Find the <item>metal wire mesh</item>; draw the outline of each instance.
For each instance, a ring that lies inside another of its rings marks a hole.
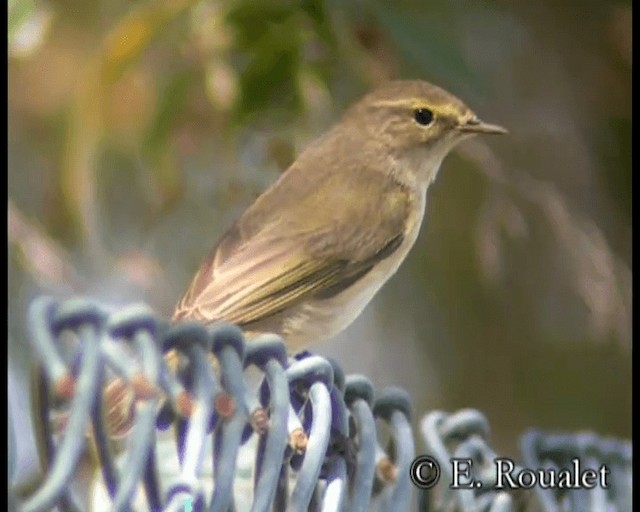
[[[431,497],[437,510],[485,510],[495,512],[516,510],[515,497],[507,491],[494,491],[496,480],[494,460],[498,455],[487,445],[487,437],[489,433],[489,423],[483,414],[476,410],[466,409],[451,415],[438,411],[426,415],[421,421],[421,429],[427,452],[433,455],[439,462],[444,474],[442,478],[442,482],[453,482],[453,477],[451,459],[467,460],[473,460],[473,479],[482,483],[481,491],[475,488],[452,489],[447,485],[440,485],[440,495]],[[429,499],[429,495],[425,493],[422,500]]]
[[[632,503],[632,446],[630,442],[609,438],[602,438],[592,433],[567,434],[563,433],[545,433],[535,430],[530,430],[521,437],[521,451],[523,455],[523,463],[528,467],[558,468],[570,466],[577,463],[590,468],[604,467],[609,474],[610,485],[608,489],[597,486],[592,489],[578,489],[560,490],[538,486],[533,488],[543,512],[566,511],[618,511],[633,510]]]
[[[228,324],[209,329],[197,324],[170,325],[156,318],[144,304],[113,311],[91,300],[75,299],[62,302],[40,297],[30,307],[28,322],[32,344],[40,364],[35,374],[32,399],[43,479],[34,490],[17,497],[9,490],[10,506],[28,512],[59,510],[91,510],[214,511],[365,511],[370,510],[405,511],[415,502],[409,469],[416,453],[411,425],[411,401],[409,395],[398,387],[376,391],[368,378],[361,375],[345,376],[337,363],[305,352],[288,358],[283,340],[268,335],[246,343],[240,329]],[[533,431],[522,436],[523,463],[528,467],[564,467],[573,456],[590,464],[608,463],[612,485],[606,490],[564,493],[536,488],[533,500],[524,501],[508,490],[494,490],[495,475],[491,468],[496,455],[487,444],[488,420],[477,410],[464,410],[454,414],[433,412],[423,417],[420,427],[426,451],[439,461],[443,476],[435,489],[418,493],[418,511],[491,511],[540,510],[631,511],[631,444],[587,435],[546,435]],[[473,459],[475,477],[487,484],[483,489],[450,490],[452,457]],[[105,498],[99,498],[95,486],[84,487],[84,497],[72,488],[88,446],[92,448]],[[9,462],[20,436],[9,427]],[[170,478],[164,468],[171,462],[178,468]],[[239,469],[249,453],[248,473]],[[162,444],[171,444],[175,456],[168,455]]]
[[[385,510],[403,510],[412,492],[407,469],[415,453],[409,420],[410,402],[407,393],[399,389],[385,389],[375,399],[373,386],[365,376],[344,377],[337,364],[307,353],[288,359],[283,341],[270,335],[245,344],[241,330],[227,324],[208,330],[196,323],[170,326],[158,321],[147,307],[138,304],[113,313],[92,301],[76,299],[60,303],[45,297],[33,303],[29,315],[32,343],[41,364],[34,399],[41,457],[46,480],[21,506],[25,512],[46,511],[57,505],[64,510],[82,509],[68,489],[84,450],[89,429],[112,510],[128,510],[141,485],[148,510],[183,511],[187,505],[194,510],[226,511],[234,509],[233,485],[238,451],[256,432],[258,439],[254,462],[252,511],[278,510],[368,510],[376,496]],[[120,416],[115,427],[103,404],[108,388],[122,382],[132,391],[134,413],[127,429],[126,471],[118,471],[109,436],[125,422]],[[174,424],[180,472],[175,482],[159,482],[155,434]],[[50,428],[50,413],[56,402],[68,403],[63,432],[58,435]],[[394,453],[388,455],[376,440],[376,421],[386,424],[393,439]],[[255,393],[250,390],[244,378],[246,367],[256,366],[264,376]],[[206,497],[200,481],[203,464],[213,464],[213,491]],[[181,364],[171,369],[165,354],[177,353]],[[213,440],[213,459],[205,461],[205,444]],[[375,469],[393,467],[385,472],[377,477]]]
[[[488,446],[489,424],[485,416],[477,410],[465,409],[452,414],[436,411],[423,416],[420,427],[426,451],[438,461],[443,473],[437,487],[421,492],[419,496],[420,510],[505,512],[520,510],[543,512],[623,512],[632,510],[632,446],[630,442],[609,438],[601,438],[591,433],[546,433],[536,430],[525,432],[521,437],[522,465],[499,456]],[[530,474],[550,469],[558,476],[562,469],[571,468],[574,459],[585,468],[605,468],[607,473],[606,486],[596,485],[592,488],[567,488],[560,485],[545,486],[550,480],[541,478],[528,489],[499,488],[496,462],[499,458],[514,467],[508,474],[517,475],[523,470]],[[480,485],[452,489],[454,460],[472,462],[468,465],[469,475],[464,481],[480,482]]]

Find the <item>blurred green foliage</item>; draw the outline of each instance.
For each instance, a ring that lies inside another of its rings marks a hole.
[[[447,160],[430,194],[425,228],[408,261],[359,322],[340,339],[317,347],[339,359],[347,370],[368,373],[380,384],[400,384],[411,390],[418,411],[471,406],[484,409],[497,432],[497,444],[512,448],[515,436],[527,426],[597,429],[605,434],[630,435],[631,380],[631,2],[610,1],[524,2],[452,0],[435,1],[243,0],[37,3],[26,0],[9,0],[9,310],[12,339],[21,340],[26,303],[35,293],[87,293],[115,301],[146,300],[162,314],[169,314],[197,266],[227,225],[355,98],[388,78],[421,78],[435,82],[463,98],[482,117],[510,128],[511,136],[498,141],[468,143]],[[10,348],[15,360],[27,361],[24,345],[16,341]]]

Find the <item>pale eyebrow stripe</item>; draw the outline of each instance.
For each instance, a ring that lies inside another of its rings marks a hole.
[[[392,107],[390,108],[399,107],[413,107],[419,103],[418,101],[414,100],[382,100],[372,104],[372,106],[377,107]]]
[[[428,105],[418,99],[412,99],[408,100],[404,99],[398,100],[381,100],[372,104],[373,107],[380,108],[427,108],[433,112],[437,116],[443,118],[451,118],[455,119],[459,117],[460,113],[456,107],[444,104],[437,107]]]

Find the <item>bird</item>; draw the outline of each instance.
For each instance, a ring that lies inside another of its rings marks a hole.
[[[389,278],[394,275],[416,241],[424,216],[428,188],[433,182],[444,158],[457,144],[478,134],[505,134],[505,128],[484,122],[458,98],[441,88],[423,80],[393,80],[370,92],[346,110],[340,120],[315,142],[311,143],[265,192],[226,230],[202,264],[175,309],[172,322],[193,321],[210,325],[225,321],[238,325],[249,339],[259,334],[270,333],[280,336],[290,350],[297,351],[338,334],[353,322]]]

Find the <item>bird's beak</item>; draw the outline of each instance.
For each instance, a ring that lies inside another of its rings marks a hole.
[[[483,122],[476,118],[472,118],[465,123],[457,126],[457,129],[462,132],[468,133],[489,134],[506,134],[509,132],[504,128],[497,125],[490,124]]]

